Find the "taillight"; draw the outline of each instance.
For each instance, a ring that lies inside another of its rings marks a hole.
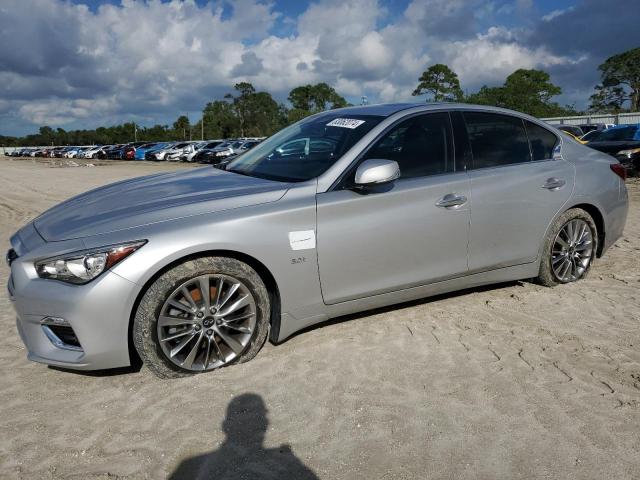
[[[627,176],[625,167],[618,163],[614,163],[616,164],[610,164],[610,166],[611,170],[623,180],[626,180],[626,176]]]

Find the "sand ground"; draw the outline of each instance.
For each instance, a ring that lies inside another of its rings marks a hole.
[[[0,350],[0,476],[8,478],[220,478],[219,473],[251,456],[250,469],[260,477],[269,473],[276,478],[367,479],[517,479],[640,479],[640,183],[630,182],[631,206],[625,236],[596,264],[586,281],[550,289],[523,282],[469,291],[362,314],[299,334],[280,346],[267,345],[254,361],[217,372],[174,381],[158,381],[144,369],[91,375],[57,370],[27,361],[14,325],[14,313],[5,293],[0,294],[0,327],[5,339]],[[0,245],[8,246],[9,235],[38,213],[66,197],[114,180],[186,166],[137,162],[88,167],[56,167],[44,162],[0,158]],[[6,284],[8,269],[2,261],[0,283]]]

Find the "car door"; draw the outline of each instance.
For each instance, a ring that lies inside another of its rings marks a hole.
[[[476,111],[463,113],[473,162],[470,172],[472,205],[469,241],[469,271],[474,272],[533,262],[537,257],[549,224],[570,197],[574,182],[574,166],[560,158],[554,159],[554,147],[560,142],[556,135],[538,124],[510,115]]]
[[[391,184],[364,192],[358,192],[348,188],[348,184],[353,181],[354,167],[337,188],[317,195],[317,249],[322,292],[325,303],[331,304],[425,284],[467,273],[467,251],[469,220],[469,180],[465,171],[456,171],[449,115],[445,111],[414,116],[400,121],[374,142],[359,160],[382,158],[398,161],[402,177]]]

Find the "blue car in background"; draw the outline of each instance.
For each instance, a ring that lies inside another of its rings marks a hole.
[[[164,148],[170,144],[170,142],[163,142],[159,143],[151,143],[140,147],[136,149],[135,156],[135,160],[144,160],[146,152],[152,152]]]

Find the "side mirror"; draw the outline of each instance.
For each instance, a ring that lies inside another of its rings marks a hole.
[[[355,173],[354,186],[360,188],[369,186],[386,184],[394,181],[400,177],[401,172],[397,161],[382,159],[369,159],[360,164]]]

